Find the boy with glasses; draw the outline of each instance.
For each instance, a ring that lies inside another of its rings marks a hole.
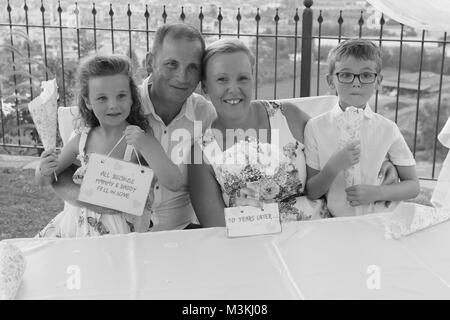
[[[382,79],[381,70],[381,53],[379,48],[370,41],[361,39],[351,39],[341,43],[328,54],[329,73],[326,78],[330,88],[337,91],[339,102],[328,112],[309,120],[305,128],[305,151],[308,177],[306,191],[310,199],[317,199],[326,194],[328,208],[333,216],[347,216],[392,210],[399,201],[416,197],[420,190],[415,168],[415,160],[398,127],[394,122],[372,111],[368,102],[376,90],[380,88]],[[388,185],[380,185],[378,173],[386,156],[396,167],[400,179],[399,183]],[[343,121],[348,131],[353,132],[353,138],[347,140],[347,145],[342,143],[342,125]],[[349,186],[349,171],[356,176]],[[380,203],[386,201],[391,204],[388,208]],[[348,116],[352,111],[357,117]],[[343,120],[354,119],[349,122]],[[359,170],[354,170],[356,165]]]

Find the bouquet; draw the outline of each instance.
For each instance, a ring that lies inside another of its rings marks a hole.
[[[26,261],[24,256],[20,250],[15,246],[6,242],[0,242],[0,300],[10,300],[14,299],[18,290],[20,286],[25,269],[26,265]]]
[[[433,207],[426,206],[413,203],[401,203],[394,211],[390,219],[385,222],[385,238],[391,238],[398,239],[424,229],[441,223],[450,219],[450,210],[433,208]]]
[[[266,143],[258,143],[255,138],[251,138],[244,141],[239,142],[223,152],[215,162],[214,166],[217,178],[222,188],[228,199],[224,199],[229,207],[236,206],[236,198],[240,196],[240,191],[245,187],[253,189],[256,193],[257,200],[268,203],[281,201],[295,194],[299,194],[303,189],[303,185],[298,176],[298,170],[295,164],[297,145],[293,143],[284,146],[283,150],[283,154],[281,154],[278,146]]]
[[[29,110],[36,128],[45,150],[51,149],[56,147],[57,123],[57,97],[58,99],[56,79],[44,81],[41,84],[42,91],[41,94],[31,101],[28,105]]]

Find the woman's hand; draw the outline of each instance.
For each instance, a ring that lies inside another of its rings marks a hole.
[[[125,129],[124,133],[125,139],[127,144],[134,146],[137,150],[142,150],[148,142],[148,139],[152,136],[152,132],[147,133],[139,127],[138,126],[130,125]]]
[[[53,149],[45,150],[41,155],[41,160],[39,166],[39,172],[42,176],[49,177],[55,172],[58,167],[58,158],[56,154],[56,151],[52,148]]]
[[[397,170],[393,164],[389,160],[385,160],[382,165],[382,166],[378,175],[379,180],[380,180],[382,185],[387,185],[397,183],[399,182],[399,178]]]

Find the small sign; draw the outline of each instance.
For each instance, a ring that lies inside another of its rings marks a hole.
[[[153,176],[153,171],[149,168],[132,163],[98,154],[90,153],[87,169],[83,179],[78,200],[138,216],[142,215],[148,196]]]
[[[245,206],[225,208],[225,217],[228,235],[228,237],[236,237],[257,235],[278,233],[281,232],[281,226],[278,207],[278,203],[264,203],[262,208],[259,208],[251,206]]]

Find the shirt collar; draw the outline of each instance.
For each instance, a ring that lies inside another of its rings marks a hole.
[[[363,113],[365,117],[365,118],[372,119],[374,113],[371,108],[369,104],[367,103],[365,108],[364,109]],[[343,113],[343,112],[339,104],[339,102],[337,102],[331,111],[333,117],[336,117]]]
[[[157,115],[152,101],[151,100],[149,92],[149,88],[152,84],[152,76],[150,73],[150,76],[143,80],[143,85],[144,95],[147,99],[148,103],[144,103],[143,108],[145,116],[152,114],[156,119],[160,119],[159,115]],[[191,121],[194,122],[195,118],[194,101],[193,92],[186,100],[181,109],[179,113],[172,122],[185,116]]]

